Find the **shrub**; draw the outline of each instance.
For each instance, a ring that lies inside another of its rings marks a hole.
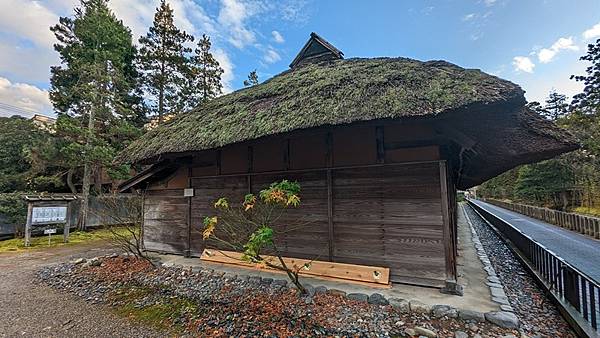
[[[213,204],[218,214],[204,218],[203,239],[216,248],[225,248],[243,253],[241,260],[251,263],[285,272],[290,280],[303,293],[307,292],[300,282],[298,276],[301,269],[307,267],[310,263],[299,266],[290,266],[286,264],[282,256],[283,252],[276,245],[277,237],[287,232],[282,230],[277,231],[273,226],[289,208],[297,208],[300,204],[300,185],[296,182],[291,182],[287,180],[283,180],[271,184],[268,188],[261,190],[258,196],[248,193],[240,203],[233,206],[225,196],[220,198]],[[276,259],[269,259],[265,255],[271,255]]]

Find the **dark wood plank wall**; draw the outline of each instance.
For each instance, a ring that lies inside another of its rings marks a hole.
[[[149,190],[145,192],[144,199],[144,228],[143,232],[145,249],[153,251],[182,254],[185,252],[187,243],[187,215],[188,209],[187,198],[183,197],[182,189],[165,189],[161,190]]]
[[[436,285],[441,286],[445,276],[444,250],[440,196],[439,163],[429,163],[413,164],[338,170],[333,170],[333,187],[334,261],[391,267],[391,281]]]
[[[214,214],[213,203],[218,197],[225,196],[236,202],[241,201],[247,192],[256,193],[273,182],[284,178],[299,181],[302,187],[302,203],[299,209],[290,211],[277,226],[275,230],[285,231],[278,244],[287,256],[391,267],[391,281],[440,286],[449,276],[449,250],[455,253],[454,243],[445,243],[443,238],[455,238],[454,211],[446,209],[454,203],[441,197],[448,191],[454,191],[452,185],[441,188],[443,183],[448,184],[451,179],[442,182],[438,147],[427,143],[432,130],[422,127],[414,129],[396,125],[332,131],[316,131],[307,134],[231,146],[204,156],[202,162],[206,164],[206,158],[217,158],[213,163],[185,171],[186,178],[171,178],[178,186],[185,182],[196,190],[193,198],[184,198],[182,189],[169,190],[175,186],[167,182],[148,192],[146,200],[144,237],[147,249],[199,256],[204,248],[201,233],[203,217]],[[187,212],[190,208],[190,251],[186,252],[188,244]],[[419,140],[419,147],[405,148],[405,144],[414,139]],[[414,163],[396,164],[407,161],[428,161]],[[303,222],[304,226],[292,231],[297,225]]]

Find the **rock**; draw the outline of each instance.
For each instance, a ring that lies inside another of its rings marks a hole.
[[[502,311],[491,312],[485,313],[486,320],[494,324],[504,328],[515,329],[519,327],[519,321],[516,315],[513,313]]]
[[[305,304],[312,304],[313,302],[313,298],[310,296],[306,296],[304,299]]]
[[[307,294],[311,297],[314,296],[315,292],[315,287],[310,284],[306,284],[304,285],[303,285],[305,289]]]
[[[386,306],[384,305],[389,305],[389,301],[382,295],[378,293],[372,293],[368,298],[368,303],[372,304]]]
[[[328,289],[327,292],[328,294],[340,296],[346,296],[346,292],[345,292],[341,290],[335,289]]]
[[[262,279],[261,278],[260,276],[249,276],[248,278],[248,282],[251,283],[260,284]]]
[[[432,338],[436,338],[437,336],[437,335],[434,331],[418,326],[414,328],[414,329],[417,334],[422,335],[426,337]]]
[[[315,293],[318,294],[325,294],[327,292],[327,288],[324,286],[319,286],[315,287]]]
[[[432,308],[432,313],[435,318],[447,317],[450,318],[456,318],[458,317],[458,313],[457,309],[454,308],[446,305],[434,305]]]
[[[506,305],[510,305],[507,298],[505,297],[492,297],[492,301],[493,301],[499,304]]]
[[[286,280],[282,280],[276,279],[277,280],[273,280],[271,283],[272,286],[281,287],[282,287],[288,284]]]
[[[92,266],[100,266],[102,263],[99,259],[95,257],[96,258],[92,258],[89,262],[89,265]]]
[[[457,331],[454,333],[454,337],[457,338],[469,338],[469,336],[466,332],[462,331]]]
[[[403,331],[409,336],[414,336],[416,335],[416,331],[413,329],[411,328],[407,328]]]
[[[272,283],[273,279],[271,278],[262,278],[261,280],[261,284],[268,285]]]
[[[500,306],[501,310],[503,311],[510,312],[514,312],[514,309],[509,305],[504,305],[504,304]]]
[[[503,298],[501,297],[506,297],[506,295],[503,289],[502,288],[492,287],[491,286],[490,290],[492,297]]]
[[[422,313],[430,313],[431,311],[431,306],[415,300],[411,300],[409,303],[410,309],[411,312]]]
[[[77,265],[80,264],[87,262],[86,261],[86,259],[84,258],[79,258],[75,260],[74,259],[73,264]]]
[[[404,299],[396,298],[390,298],[388,301],[392,307],[400,311],[401,312],[409,312],[410,310],[410,306],[408,301]]]
[[[404,326],[405,322],[401,321],[398,321],[394,323],[394,326],[399,327],[400,327]]]
[[[485,317],[483,313],[475,311],[467,310],[459,310],[458,313],[459,318],[460,318],[466,321],[470,320],[472,321],[483,322],[485,321]]]
[[[354,300],[367,302],[369,300],[369,296],[365,294],[361,293],[351,293],[347,295],[347,298],[350,299]]]

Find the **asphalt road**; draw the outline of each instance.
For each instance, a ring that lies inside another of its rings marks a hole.
[[[509,223],[531,237],[538,242],[592,278],[598,283],[600,283],[600,241],[584,235],[517,213],[491,204],[476,200],[470,200],[489,212]]]

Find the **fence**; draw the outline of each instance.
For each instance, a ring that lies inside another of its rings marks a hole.
[[[562,307],[564,314],[571,318],[571,322],[581,336],[597,337],[599,333],[598,328],[598,320],[600,316],[600,285],[591,278],[556,255],[515,227],[475,204],[468,201],[470,205],[489,222],[517,249],[518,253],[530,269],[534,270],[536,276],[552,294]]]
[[[89,209],[87,225],[90,228],[112,225],[122,222],[128,215],[126,208],[128,204],[127,200],[137,199],[141,205],[141,197],[133,194],[120,194],[118,195],[112,195],[90,196],[89,203]],[[3,239],[13,238],[16,230],[24,228],[24,221],[15,223],[10,221],[7,216],[0,213],[0,240]],[[71,227],[75,228],[78,223],[79,211],[81,206],[79,200],[72,202],[72,211],[70,215]],[[107,199],[111,199],[116,198],[122,202],[120,207],[111,202],[107,204]],[[23,220],[27,211],[26,202],[21,206],[14,205],[16,209],[22,206]],[[18,200],[22,200],[21,195]]]
[[[592,217],[573,213],[569,213],[551,209],[515,203],[506,202],[493,199],[482,199],[484,201],[498,206],[507,209],[562,227],[574,231],[599,239],[600,239],[600,218]]]

